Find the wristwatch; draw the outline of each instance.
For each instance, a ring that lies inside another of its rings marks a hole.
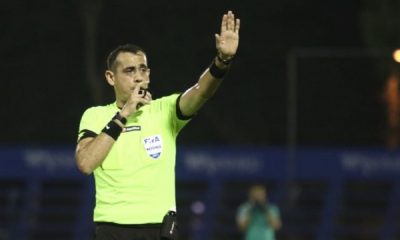
[[[218,52],[217,57],[217,59],[222,63],[225,65],[229,65],[233,59],[233,57],[231,57],[227,59],[223,59]]]

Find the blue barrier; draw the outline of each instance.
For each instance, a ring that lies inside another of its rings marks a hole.
[[[178,210],[184,223],[182,229],[183,239],[240,239],[240,234],[235,227],[235,213],[237,205],[246,198],[246,190],[252,183],[260,182],[269,186],[271,199],[282,207],[284,227],[279,234],[281,239],[319,239],[394,239],[400,235],[396,227],[400,218],[400,208],[397,204],[400,200],[400,152],[381,149],[298,149],[292,163],[285,148],[181,148],[178,152],[176,165]],[[0,239],[64,239],[79,240],[90,239],[94,229],[91,220],[94,190],[92,178],[83,175],[76,169],[73,148],[63,147],[32,148],[28,147],[1,147],[0,152]],[[378,221],[362,221],[362,216],[370,216],[375,210]],[[352,201],[358,202],[354,207]]]

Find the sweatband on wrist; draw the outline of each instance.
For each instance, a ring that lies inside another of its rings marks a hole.
[[[221,79],[225,76],[228,71],[229,68],[224,69],[220,69],[220,68],[216,66],[215,61],[215,59],[210,66],[209,69],[209,71],[212,76],[216,78]]]
[[[111,137],[116,141],[121,133],[123,129],[115,122],[112,120],[103,128],[102,132],[103,132]]]

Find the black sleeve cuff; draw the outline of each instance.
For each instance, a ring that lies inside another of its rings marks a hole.
[[[83,135],[79,138],[78,142],[85,138],[92,137],[93,137],[93,138],[97,136],[98,135],[94,132],[86,129],[84,129],[80,131],[79,134],[83,133]]]
[[[180,94],[177,99],[176,104],[176,113],[179,120],[188,120],[192,118],[194,116],[184,116],[179,106],[179,102],[182,95],[183,94]]]

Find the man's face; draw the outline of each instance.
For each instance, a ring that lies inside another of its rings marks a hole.
[[[263,203],[267,201],[267,194],[265,188],[258,186],[254,187],[250,190],[250,200],[254,202]]]
[[[128,52],[122,52],[117,56],[114,69],[112,71],[108,70],[106,72],[106,76],[107,80],[110,85],[114,86],[116,97],[119,101],[125,102],[139,83],[144,82],[141,88],[147,89],[149,84],[150,80],[149,81],[150,70],[147,65],[147,60],[145,54],[141,52],[135,54]]]

